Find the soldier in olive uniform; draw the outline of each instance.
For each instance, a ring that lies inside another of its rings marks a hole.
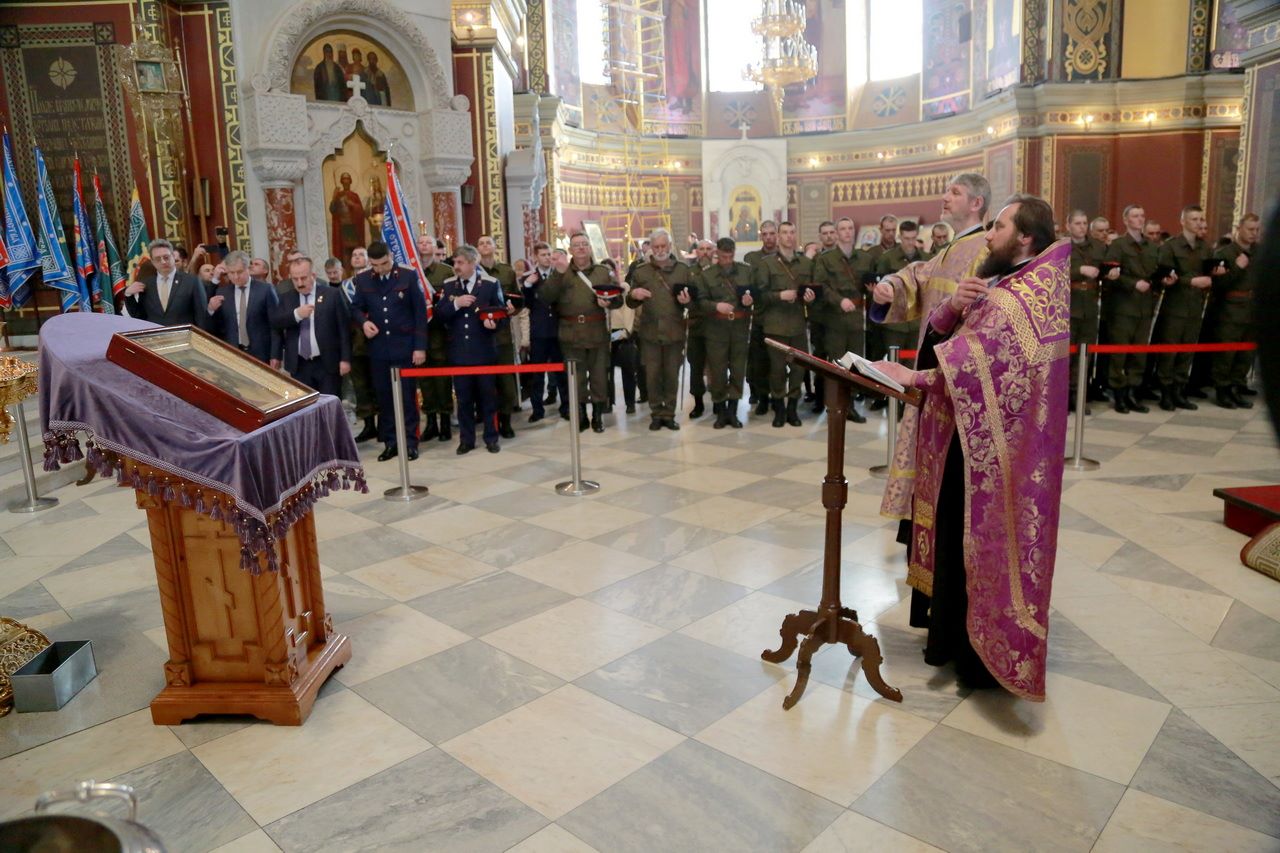
[[[689,415],[692,420],[701,417],[705,411],[703,398],[707,391],[706,375],[707,367],[707,343],[705,337],[705,325],[702,313],[689,310],[687,354],[690,374],[690,392],[694,400],[694,405]],[[694,249],[695,256],[693,272],[711,267],[715,262],[715,244],[709,240],[698,240]]]
[[[749,403],[757,404],[756,415],[762,415],[769,410],[769,362],[768,349],[764,342],[764,331],[758,314],[753,325],[749,344],[746,380],[750,388]],[[766,220],[760,224],[759,233],[762,244],[761,249],[748,252],[742,261],[755,270],[767,257],[776,253],[778,232],[777,224],[771,220]]]
[[[541,299],[555,308],[559,318],[559,334],[561,349],[566,359],[577,362],[577,387],[579,402],[579,430],[585,430],[588,425],[585,400],[588,396],[592,405],[591,428],[596,432],[604,432],[603,415],[608,397],[608,376],[610,360],[610,332],[605,309],[621,305],[621,297],[602,298],[593,288],[615,286],[609,267],[593,263],[589,239],[584,233],[578,232],[570,237],[570,258],[555,257],[555,271],[549,281],[539,287]]]
[[[1219,250],[1214,256],[1226,262],[1226,273],[1213,281],[1213,340],[1217,342],[1242,342],[1255,340],[1256,335],[1252,320],[1252,277],[1247,273],[1259,235],[1260,220],[1256,214],[1247,213],[1236,227],[1233,241]],[[1224,408],[1252,408],[1253,403],[1245,398],[1256,393],[1247,386],[1248,374],[1254,355],[1251,351],[1214,353],[1212,363],[1212,378],[1216,391],[1217,403]]]
[[[730,238],[721,238],[716,245],[716,263],[700,271],[696,282],[699,298],[697,308],[706,318],[707,357],[710,389],[716,418],[714,429],[743,427],[736,412],[742,396],[754,302],[750,289],[754,272],[748,264],[735,262],[736,243]]]
[[[1070,259],[1071,316],[1070,323],[1070,343],[1077,346],[1083,342],[1093,346],[1098,340],[1099,316],[1099,289],[1101,281],[1115,281],[1119,275],[1119,267],[1113,265],[1104,269],[1106,245],[1089,235],[1089,222],[1086,212],[1076,209],[1068,218],[1067,229],[1073,244]],[[1078,355],[1072,355],[1069,379],[1070,394],[1068,404],[1070,410],[1075,411]]]
[[[696,290],[692,284],[690,268],[671,255],[672,237],[666,229],[656,229],[650,236],[651,259],[634,270],[625,304],[636,310],[634,333],[641,343],[641,361],[645,376],[651,415],[650,431],[664,428],[679,430],[674,414],[679,401],[678,376],[683,361],[686,330],[684,309],[693,303]]]
[[[882,255],[897,245],[898,218],[887,214],[879,221],[880,241],[861,253],[864,274],[876,274],[879,261]],[[866,358],[873,360],[882,360],[887,354],[883,325],[873,322],[866,330]],[[878,395],[871,408],[880,408],[884,402]]]
[[[800,350],[807,351],[805,307],[815,302],[816,294],[811,286],[813,281],[813,262],[797,250],[796,226],[789,222],[782,222],[778,229],[778,252],[764,259],[754,270],[755,282],[759,295],[760,322],[766,336]],[[774,412],[773,427],[802,425],[797,410],[802,388],[804,368],[788,362],[786,354],[770,346],[768,353],[770,367],[769,384]]]
[[[1158,256],[1160,265],[1175,269],[1177,281],[1165,288],[1154,337],[1155,343],[1184,345],[1198,343],[1201,323],[1214,279],[1226,273],[1226,266],[1212,258],[1212,248],[1204,238],[1207,227],[1203,209],[1197,205],[1188,205],[1182,211],[1180,217],[1182,232],[1163,243]],[[1160,407],[1168,412],[1177,408],[1194,410],[1199,407],[1187,399],[1183,388],[1189,377],[1193,353],[1161,353],[1157,360],[1157,378],[1161,390]],[[1210,264],[1213,271],[1205,273]]]
[[[902,220],[898,230],[898,245],[883,251],[876,262],[875,271],[879,276],[885,276],[899,271],[914,262],[923,259],[919,248],[917,223],[911,220]],[[898,346],[900,350],[914,349],[919,339],[919,321],[907,323],[894,323],[878,324],[882,330],[885,347]]]
[[[1158,265],[1158,247],[1148,241],[1144,235],[1145,211],[1140,205],[1128,205],[1122,213],[1127,232],[1117,237],[1108,247],[1106,260],[1119,263],[1120,272],[1115,281],[1107,284],[1103,292],[1103,316],[1108,332],[1108,343],[1120,345],[1148,344],[1155,301],[1153,287],[1173,283],[1175,276],[1169,275],[1161,282],[1151,281]],[[1145,354],[1121,354],[1110,356],[1109,381],[1113,390],[1115,411],[1122,414],[1133,410],[1144,414],[1150,409],[1138,400],[1136,393],[1143,379],[1146,362]]]
[[[507,307],[512,317],[517,313],[510,297],[523,298],[513,267],[498,260],[496,253],[496,242],[490,235],[483,235],[477,241],[476,248],[479,253],[480,266],[488,276],[498,280],[507,299]],[[500,437],[509,439],[514,437],[511,421],[512,415],[520,409],[520,396],[515,373],[496,376],[499,399],[498,412]],[[516,362],[516,349],[510,322],[498,325],[496,339],[498,350],[497,364],[513,366]]]
[[[453,410],[453,392],[450,377],[424,377],[416,381],[422,401],[422,410],[425,416],[426,425],[421,440],[426,441],[436,438],[443,443],[451,440],[451,421]],[[421,235],[415,240],[423,270],[434,292],[434,299],[439,300],[444,281],[455,275],[451,266],[438,261],[436,240],[429,235]],[[448,365],[447,330],[441,317],[434,314],[428,325],[427,367],[444,367]]]
[[[834,360],[851,351],[861,355],[865,354],[865,289],[862,283],[861,258],[854,245],[855,226],[852,220],[846,217],[835,223],[836,244],[819,255],[814,264],[814,282],[822,286],[822,297],[825,303],[825,357]],[[858,423],[865,423],[865,418],[851,405],[848,411],[848,419]]]

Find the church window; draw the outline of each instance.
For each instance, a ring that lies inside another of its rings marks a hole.
[[[869,79],[873,81],[895,79],[920,73],[922,66],[922,0],[868,0]]]

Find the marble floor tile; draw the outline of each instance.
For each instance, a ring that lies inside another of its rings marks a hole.
[[[846,811],[836,821],[805,847],[802,853],[877,853],[888,850],[898,853],[939,853],[939,849],[855,812]]]
[[[42,582],[45,588],[58,602],[63,609],[72,609],[84,604],[139,589],[153,587],[156,582],[155,565],[149,553],[102,565],[45,577]]]
[[[686,741],[560,819],[560,824],[598,849],[614,851],[692,850],[799,850],[842,813],[839,806],[695,741]]]
[[[821,552],[810,548],[792,548],[737,536],[729,536],[703,548],[686,553],[672,560],[670,564],[715,578],[755,589],[765,586],[789,575],[810,564],[819,557]]]
[[[1050,612],[1047,669],[1053,672],[1157,701],[1167,701],[1164,697],[1104,648],[1077,627],[1060,612]]]
[[[883,658],[880,671],[885,682],[903,692],[903,701],[892,705],[936,723],[946,717],[971,691],[958,685],[952,666],[936,667],[924,662],[922,654],[925,632],[864,623],[864,631],[877,639]],[[827,645],[812,658],[811,678],[842,690],[851,691],[864,698],[879,702],[890,702],[878,694],[866,679],[859,659],[853,657],[844,645]]]
[[[723,467],[725,462],[741,456],[746,452],[743,448],[728,447],[721,445],[705,445],[702,441],[691,444],[681,444],[654,454],[655,458],[668,459],[690,465],[704,466]]]
[[[1218,648],[1280,662],[1280,622],[1262,614],[1238,600],[1233,602],[1217,633],[1212,639],[1212,645]]]
[[[681,523],[665,518],[651,518],[625,528],[595,538],[595,542],[617,550],[645,557],[656,562],[668,562],[685,553],[704,547],[724,538],[724,534],[702,527]]]
[[[598,853],[597,850],[553,822],[510,849],[507,853]]]
[[[357,685],[356,692],[414,732],[433,743],[439,744],[499,716],[560,686],[561,680],[480,641],[472,640]]]
[[[1132,596],[1123,595],[1054,599],[1054,606],[1078,627],[1113,654],[1142,654],[1157,650],[1170,653],[1196,653],[1208,648],[1207,644],[1191,633]]]
[[[385,525],[376,535],[364,531],[350,534],[326,541],[319,546],[319,555],[322,562],[336,571],[345,572],[422,550],[429,544],[426,540]]]
[[[126,529],[126,523],[117,517],[96,515],[91,512],[83,518],[69,518],[64,512],[52,517],[45,523],[26,523],[19,527],[5,531],[0,537],[18,557],[35,557],[62,556],[61,564],[76,558],[113,539]]]
[[[562,508],[570,498],[557,494],[554,490],[539,486],[530,486],[526,485],[520,488],[470,503],[474,508],[510,519],[523,519]],[[618,494],[629,494],[636,490],[627,490]]]
[[[1188,709],[1186,714],[1272,783],[1280,787],[1280,746],[1275,733],[1280,730],[1280,702],[1271,703]]]
[[[1094,853],[1122,853],[1133,850],[1197,851],[1202,850],[1230,850],[1236,853],[1264,853],[1277,850],[1277,839],[1135,790],[1129,790],[1124,795],[1093,849]]]
[[[492,530],[473,534],[465,538],[451,541],[448,548],[500,569],[505,569],[517,563],[554,551],[571,541],[572,537],[549,529],[517,521],[504,524]]]
[[[526,522],[580,539],[591,539],[647,519],[648,514],[592,501],[576,501],[553,511],[530,517]]]
[[[667,512],[664,517],[729,534],[736,534],[759,523],[787,512],[784,508],[718,495],[699,502]]]
[[[650,481],[659,481],[667,477],[675,476],[684,471],[687,466],[673,460],[665,460],[650,456],[644,456],[643,458],[631,461],[623,465],[606,465],[598,469],[599,479],[607,483],[617,476],[623,476]],[[562,465],[558,471],[564,472]]]
[[[1232,661],[1224,653],[1214,650],[1208,650],[1198,653],[1144,655],[1125,655],[1122,659],[1133,671],[1159,691],[1172,703],[1181,708],[1206,707],[1252,703],[1280,702],[1280,691],[1263,681]]]
[[[1120,589],[1141,600],[1149,606],[1206,643],[1211,642],[1232,604],[1233,598],[1213,592],[1203,592],[1128,577],[1112,576],[1112,583]]]
[[[351,620],[391,605],[395,601],[383,593],[344,575],[336,574],[324,578],[323,587],[325,598],[325,605],[335,624]]]
[[[80,556],[70,560],[59,566],[52,574],[61,574],[134,557],[150,557],[151,552],[126,533],[122,533],[114,538],[95,547]]]
[[[352,660],[336,672],[335,677],[346,686],[355,685],[469,640],[467,635],[404,604],[398,604],[334,626],[336,630],[352,639]]]
[[[1280,839],[1280,790],[1182,712],[1173,709],[1134,777],[1130,787]]]
[[[651,483],[642,488],[634,488],[615,493],[602,494],[600,498],[601,503],[651,515],[657,515],[704,500],[706,493],[660,483]]]
[[[761,522],[740,534],[745,537],[791,548],[820,548],[824,540],[825,521],[823,517],[797,511],[793,511]],[[868,534],[874,532],[872,528],[846,520],[842,527],[842,538],[846,556],[862,559],[856,544]]]
[[[0,819],[8,819],[30,812],[38,796],[46,790],[69,787],[84,779],[108,779],[184,751],[182,743],[166,728],[153,725],[148,710],[125,715],[0,760]],[[14,713],[7,720],[25,716]]]
[[[574,680],[664,635],[665,630],[583,599],[576,599],[483,636],[485,642],[565,680]]]
[[[52,555],[54,556],[31,557],[8,556],[3,559],[4,570],[0,575],[0,597],[7,597],[27,587],[48,575],[63,561],[64,556]]]
[[[478,501],[525,488],[525,484],[490,474],[483,474],[454,480],[449,480],[432,487],[432,493],[438,496],[457,503],[474,505]]]
[[[770,477],[774,477],[781,473],[795,467],[797,461],[795,457],[772,452],[766,449],[761,449],[738,455],[718,464],[717,467]]]
[[[169,850],[210,850],[232,842],[259,827],[193,755],[184,751],[112,778],[108,781],[133,787],[139,800],[138,820],[157,835]]]
[[[680,472],[663,478],[657,482],[669,485],[709,494],[723,494],[764,479],[761,475],[727,469],[721,469],[713,467],[690,467],[682,464]]]
[[[726,493],[725,497],[750,501],[791,510],[797,509],[816,500],[820,500],[821,490],[820,484],[799,482],[774,477],[770,477]]]
[[[503,478],[525,483],[531,485],[542,483],[564,474],[567,469],[565,461],[560,458],[548,458],[520,464],[505,468],[500,472]]]
[[[826,460],[826,451],[825,430],[824,428],[822,439],[818,440],[807,438],[793,438],[784,433],[779,441],[770,446],[770,452],[781,455],[790,456],[798,460]],[[857,444],[855,437],[849,444]],[[863,433],[854,433],[860,437]],[[870,439],[870,435],[865,436]]]
[[[570,596],[559,590],[508,572],[497,572],[473,581],[450,587],[409,602],[410,606],[448,625],[473,636],[483,635],[542,612],[569,600]]]
[[[778,648],[781,642],[780,629],[785,616],[813,606],[761,592],[755,592],[681,629],[680,633],[758,661],[763,650]]]
[[[380,525],[377,521],[340,508],[328,506],[321,501],[315,508],[315,524],[317,541],[322,542],[373,529]]]
[[[553,587],[575,596],[582,596],[655,566],[655,560],[612,549],[594,542],[572,541],[562,548],[511,566],[508,571]]]
[[[682,742],[684,737],[577,687],[569,684],[441,745],[443,749],[479,774],[554,821]]]
[[[1169,705],[1049,672],[1047,676],[1045,703],[1029,703],[1001,690],[975,691],[944,719],[943,724],[1125,785],[1132,778],[1170,710]]]
[[[267,831],[283,849],[317,851],[386,850],[421,851],[480,851],[503,850],[545,825],[546,819],[441,751],[433,750],[420,754],[308,806],[267,826]]]
[[[697,735],[699,741],[843,806],[848,806],[936,725],[912,714],[811,680],[801,701],[790,710],[782,709],[782,699],[792,690],[792,678],[787,678],[751,699]]]
[[[972,853],[1042,851],[1088,852],[1126,789],[1121,785],[945,726],[938,726],[852,805],[854,811],[944,850]]]
[[[262,829],[258,829],[211,851],[211,853],[280,853],[280,849]]]
[[[504,517],[468,506],[456,504],[410,517],[389,525],[393,529],[433,544],[442,545],[477,534],[495,531],[508,523]]]
[[[278,727],[262,722],[194,748],[192,752],[260,825],[265,825],[411,757],[432,746],[351,691],[344,691],[317,701],[305,725],[298,727]]]
[[[456,584],[478,578],[497,571],[491,566],[440,546],[435,546],[349,571],[347,576],[383,593],[396,601],[407,601]]]
[[[845,561],[841,565],[841,600],[845,606],[854,609],[862,622],[873,621],[878,614],[895,605],[910,594],[910,589],[906,586],[905,572],[892,568],[886,569],[878,566]],[[804,570],[787,576],[764,588],[767,592],[791,599],[812,602],[815,606],[820,601],[824,571],[822,561],[818,560]]]
[[[455,505],[450,501],[432,494],[411,502],[389,501],[382,496],[382,491],[376,490],[370,485],[370,495],[361,495],[362,502],[346,507],[351,513],[373,521],[381,525],[386,525],[404,520],[428,512]],[[390,488],[392,484],[388,483],[386,488]],[[370,496],[377,494],[376,498]]]
[[[1213,592],[1213,588],[1202,580],[1170,563],[1152,552],[1133,543],[1129,542],[1122,545],[1110,559],[1100,567],[1100,571],[1120,576],[1162,584],[1200,592]]]
[[[667,565],[660,565],[594,592],[589,598],[596,603],[668,630],[676,630],[737,600],[751,592],[747,588]]]
[[[28,617],[42,614],[61,609],[60,605],[40,582],[33,582],[24,587],[0,598],[0,613],[9,618],[21,621]]]
[[[669,728],[691,737],[774,683],[785,674],[780,668],[753,661],[679,634],[670,634],[578,679],[576,685]]]

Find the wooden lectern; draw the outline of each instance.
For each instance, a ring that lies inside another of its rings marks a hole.
[[[141,488],[136,491],[138,507],[146,511],[170,657],[164,666],[166,686],[150,705],[154,724],[174,725],[201,714],[248,714],[282,725],[300,725],[309,714],[321,685],[333,670],[351,660],[351,642],[345,635],[336,634],[324,605],[313,513],[309,510],[290,527],[284,539],[275,543],[278,571],[245,572],[241,567],[241,540],[230,524]],[[128,459],[121,459],[128,483],[135,471],[144,483],[150,480],[174,484],[174,491],[199,492],[201,486]],[[206,489],[207,500],[226,499]]]
[[[902,702],[902,692],[884,683],[879,670],[882,658],[877,639],[864,632],[853,609],[842,606],[840,598],[842,511],[847,502],[848,483],[843,473],[845,444],[846,416],[851,403],[851,387],[855,385],[918,404],[920,392],[901,394],[829,362],[767,338],[767,344],[786,353],[789,358],[826,377],[825,392],[828,409],[828,466],[822,489],[822,499],[826,512],[822,598],[817,610],[803,610],[785,617],[780,630],[782,645],[775,651],[765,650],[760,656],[768,662],[783,663],[799,647],[796,684],[783,703],[784,710],[792,708],[803,694],[809,678],[812,654],[825,644],[845,644],[852,655],[861,659],[863,671],[872,687],[886,699]]]

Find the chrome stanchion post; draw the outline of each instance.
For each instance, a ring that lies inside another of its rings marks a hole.
[[[1098,469],[1100,465],[1099,461],[1084,457],[1084,432],[1085,412],[1087,405],[1089,345],[1081,342],[1078,351],[1078,359],[1076,375],[1074,439],[1072,456],[1066,457],[1064,464],[1066,468],[1077,471],[1089,471]]]
[[[27,495],[26,500],[12,503],[8,508],[12,513],[32,513],[55,507],[59,502],[57,498],[39,497],[36,486],[34,469],[31,460],[31,447],[27,431],[27,425],[23,403],[19,401],[15,405],[17,423],[16,426],[21,464]]]
[[[876,479],[887,479],[893,464],[899,415],[899,405],[897,400],[892,398],[888,400],[887,413],[887,433],[886,464],[869,467],[869,473]],[[887,360],[895,363],[899,361],[899,346],[888,346],[888,355]]]
[[[384,500],[399,502],[409,502],[427,496],[430,490],[424,486],[411,485],[409,480],[407,436],[405,426],[405,418],[401,372],[401,367],[391,367],[391,374],[393,411],[395,420],[395,432],[397,443],[397,455],[401,485],[384,491]]]
[[[570,428],[571,480],[557,484],[555,488],[558,494],[565,496],[580,496],[593,493],[599,490],[600,486],[597,482],[582,479],[581,472],[579,425],[579,399],[577,385],[577,366],[576,361],[565,358],[565,366],[567,379],[570,415]]]

